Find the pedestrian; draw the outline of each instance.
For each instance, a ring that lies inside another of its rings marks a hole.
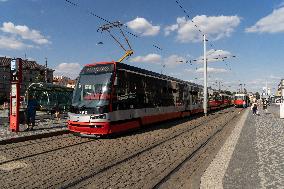
[[[57,120],[58,122],[60,119],[61,115],[60,114],[60,110],[58,104],[56,104],[55,108],[54,106],[54,111],[55,117]]]
[[[267,107],[268,103],[266,99],[264,99],[263,104],[263,109],[265,112],[266,114],[267,112]]]
[[[253,115],[257,115],[258,114],[257,110],[258,112],[257,104],[258,103],[254,102],[251,107],[252,111],[253,111]]]
[[[33,130],[34,126],[35,126],[35,122],[36,110],[38,106],[38,103],[35,98],[31,95],[30,94],[28,101],[26,113],[26,121],[27,127],[26,131]],[[31,128],[30,126],[31,123]]]
[[[243,100],[243,108],[246,108],[246,102],[247,101]]]

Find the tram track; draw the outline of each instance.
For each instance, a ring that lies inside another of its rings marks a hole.
[[[19,148],[33,145],[38,144],[44,143],[49,141],[51,140],[55,141],[53,140],[60,140],[66,138],[68,138],[72,135],[70,134],[66,134],[59,136],[55,136],[44,138],[37,139],[33,140],[29,140],[24,142],[17,143],[13,143],[2,145],[0,145],[0,151],[10,150]]]
[[[180,136],[187,132],[190,132],[210,122],[215,119],[223,115],[217,115],[219,116],[214,116],[214,117],[199,124],[189,128],[181,130],[176,134],[163,140],[157,142],[157,143],[140,150],[135,152],[131,155],[111,164],[104,166],[100,169],[93,172],[92,174],[82,177],[79,179],[70,183],[67,185],[60,187],[63,188],[70,188],[75,187],[76,189],[76,185],[80,183],[104,172],[108,170],[126,162],[137,157],[138,156],[155,148]],[[197,149],[187,158],[186,158],[184,162],[192,157],[203,147],[209,142],[211,138],[215,136],[216,134],[222,130],[223,129],[217,129],[219,130],[215,133],[209,138]],[[169,174],[158,183],[156,185],[154,188],[158,187],[159,185],[163,183],[164,179],[168,180],[166,179],[171,175]],[[184,163],[180,163],[173,171],[174,172]],[[236,115],[232,118],[234,118],[238,115]],[[226,124],[231,120],[232,119],[230,119]]]
[[[223,124],[221,128],[220,128],[214,133],[196,149],[190,154],[182,161],[173,169],[170,171],[169,172],[167,175],[160,179],[160,181],[155,184],[152,188],[154,189],[158,189],[159,188],[170,179],[171,176],[175,174],[190,160],[199,152],[220,132],[234,119],[239,115],[237,114],[236,114],[229,120],[224,124]]]
[[[66,139],[70,138],[76,142],[78,138],[78,137],[71,134],[67,134],[66,136],[52,137],[41,139],[33,140],[24,142],[28,144],[22,144],[16,143],[14,147],[10,147],[0,148],[0,150],[9,154],[9,150],[11,152],[18,148],[23,148],[30,146],[32,146],[33,151],[32,153],[28,152],[29,154],[25,156],[23,152],[26,150],[22,149],[20,150],[23,156],[3,161],[0,161],[0,165],[14,161],[22,160],[22,159],[31,157],[47,153],[56,151],[57,150],[62,150],[62,149],[78,145],[83,144],[94,141],[93,139],[84,138],[80,138],[82,140],[88,140],[83,142],[82,143],[79,139],[79,142],[74,144],[64,146],[48,150],[43,146],[48,146],[51,142],[51,140],[53,144],[55,141],[53,140],[65,140],[64,143],[70,144],[69,143]],[[158,145],[177,137],[183,133],[183,132],[187,132],[200,126],[205,123],[200,124],[193,127],[178,131],[178,134],[165,140],[161,142],[158,142],[157,145]],[[207,120],[204,122],[209,122],[215,118],[211,118],[213,119]],[[56,144],[61,145],[59,144],[63,144],[59,142],[56,142]],[[44,144],[41,147],[40,144]],[[147,132],[147,127],[145,132]],[[143,129],[142,132],[144,132]],[[157,146],[156,145],[152,145],[155,146]],[[152,147],[148,148],[151,149],[151,148]],[[13,154],[14,153],[10,154],[13,155]],[[217,113],[219,112],[214,112]]]
[[[141,141],[141,136],[149,136],[153,130],[158,128],[154,127],[142,129],[136,132],[113,139],[106,139],[92,140],[79,138],[78,144],[70,146],[66,145],[65,147],[50,149],[52,150],[34,151],[32,155],[28,155],[8,160],[7,159],[1,164],[6,164],[6,163],[20,160],[26,162],[38,161],[37,159],[44,160],[43,162],[34,164],[33,166],[40,166],[40,167],[49,162],[49,166],[54,168],[53,172],[47,167],[43,167],[38,174],[46,174],[45,178],[38,176],[38,180],[43,179],[42,183],[38,182],[34,183],[35,186],[39,186],[44,185],[48,188],[70,188],[75,187],[81,183],[105,172],[115,167],[119,167],[126,162],[134,159],[166,143],[177,138],[187,132],[193,132],[201,126],[214,120],[225,114],[232,112],[232,109],[228,109],[221,112],[215,112],[215,115],[211,115],[210,119],[203,117],[191,120],[189,126],[185,126],[172,129],[174,133],[168,133],[167,129],[162,132],[155,131],[155,133],[162,133],[161,135],[157,135],[155,138],[151,138],[152,142],[145,137],[146,141]],[[127,149],[123,141],[130,139],[135,140],[136,137],[140,138],[137,142],[136,147]],[[121,150],[108,151],[108,149],[113,148],[115,143],[119,143],[125,151]],[[30,186],[27,179],[23,178],[19,185],[28,187]],[[67,173],[61,176],[59,179],[56,170],[61,170]],[[13,150],[20,150],[22,143]],[[29,171],[34,171],[37,169],[30,166]],[[98,154],[90,151],[91,149],[98,150]],[[63,155],[69,159],[64,159],[57,157]],[[82,157],[75,156],[81,151],[82,153]],[[32,147],[32,144],[23,144],[27,147]],[[84,164],[85,168],[75,167]],[[11,183],[10,188],[16,187],[17,186]],[[48,144],[40,141],[42,146]],[[61,137],[63,143],[64,142],[66,138]],[[92,141],[93,141],[92,145],[87,144]],[[55,146],[57,145],[49,143],[49,145]],[[163,123],[160,127],[160,130],[164,125]],[[103,149],[104,145],[104,151],[100,151],[99,149]],[[56,140],[56,144],[61,143]],[[16,170],[20,174],[21,170]],[[44,139],[48,142],[51,142],[47,139]],[[69,166],[66,166],[70,160]],[[80,145],[79,142],[83,142]],[[109,147],[106,146],[107,143]]]
[[[57,139],[60,140],[65,140],[63,144],[63,142],[61,143],[57,141],[58,146],[57,146],[54,148],[49,149],[45,147],[51,142],[49,141],[39,141],[36,143],[31,143],[24,145],[16,147],[19,148],[26,148],[28,147],[33,149],[33,151],[29,150],[31,149],[25,150],[26,149],[21,149],[18,151],[22,154],[19,154],[21,155],[15,154],[15,148],[4,149],[2,152],[9,154],[13,157],[13,156],[17,158],[10,158],[3,160],[5,161],[0,161],[0,166],[4,164],[9,163],[15,161],[23,160],[23,159],[32,157],[52,152],[79,145],[91,142],[93,141],[89,139],[84,139],[84,141],[77,140],[77,137],[76,137],[72,135],[68,135],[68,136],[61,138]],[[67,138],[71,139],[71,141],[66,141]],[[45,142],[45,145],[41,145],[41,144]],[[35,145],[33,147],[29,146],[31,145]]]

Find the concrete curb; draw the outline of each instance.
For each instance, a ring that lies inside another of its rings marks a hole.
[[[10,138],[2,140],[0,140],[0,145],[4,145],[14,143],[22,142],[30,140],[34,140],[43,138],[47,138],[49,137],[61,135],[70,133],[70,131],[66,129],[66,130],[55,131],[46,133],[41,133],[33,135],[26,136],[22,136]]]

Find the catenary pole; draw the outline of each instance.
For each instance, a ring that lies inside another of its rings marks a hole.
[[[203,91],[204,96],[203,107],[205,116],[207,116],[207,95],[208,97],[207,93],[208,89],[207,91],[207,64],[206,49],[206,36],[204,33],[203,37],[204,47],[204,93]]]

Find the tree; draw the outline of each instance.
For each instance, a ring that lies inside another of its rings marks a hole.
[[[39,73],[36,77],[34,81],[37,82],[45,82],[45,75],[41,73]]]

